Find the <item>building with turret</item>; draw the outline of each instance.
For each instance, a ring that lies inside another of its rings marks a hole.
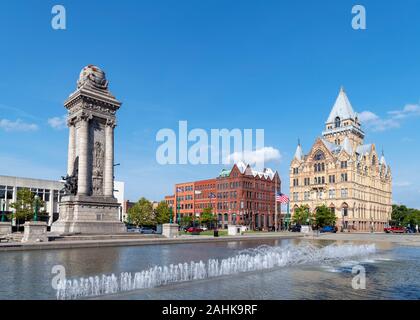
[[[307,205],[314,214],[318,206],[326,204],[337,217],[337,226],[346,230],[369,231],[382,231],[391,218],[392,204],[392,179],[391,168],[387,163],[383,153],[379,156],[375,144],[365,144],[365,135],[358,115],[354,110],[343,88],[342,87],[327,120],[321,137],[318,137],[309,152],[305,154],[299,142],[290,167],[290,202],[292,214],[296,208],[302,205]]]

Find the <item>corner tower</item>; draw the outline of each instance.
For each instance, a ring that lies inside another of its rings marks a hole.
[[[362,129],[356,112],[354,111],[352,106],[343,87],[341,87],[340,91],[333,107],[325,124],[325,131],[322,132],[323,137],[328,141],[338,145],[342,145],[346,137],[348,138],[353,148],[355,148],[363,143],[365,135]]]

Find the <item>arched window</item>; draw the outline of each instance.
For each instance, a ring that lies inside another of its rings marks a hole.
[[[336,128],[340,127],[341,123],[340,117],[336,117],[335,120],[335,128]]]
[[[376,164],[376,157],[377,156],[373,155],[372,160],[372,166],[375,166]]]
[[[317,151],[314,156],[314,160],[317,161],[324,160],[325,158],[325,156],[323,152],[321,151]]]

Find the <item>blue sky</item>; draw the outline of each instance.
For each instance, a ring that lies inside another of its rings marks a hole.
[[[116,131],[116,161],[122,164],[116,168],[116,178],[126,182],[126,199],[137,200],[141,195],[156,201],[173,192],[173,183],[215,177],[222,166],[158,165],[154,156],[159,143],[155,139],[157,131],[163,128],[177,128],[179,120],[187,120],[190,128],[240,128],[265,129],[265,145],[278,149],[282,157],[267,164],[281,172],[284,192],[288,192],[288,168],[299,137],[306,153],[320,134],[341,85],[345,87],[353,106],[358,112],[369,111],[369,121],[365,124],[366,142],[375,142],[379,151],[383,148],[394,175],[394,201],[420,208],[419,131],[420,109],[420,1],[407,0],[390,4],[383,1],[360,1],[367,9],[367,30],[355,31],[351,27],[353,1],[183,1],[92,1],[17,1],[0,3],[0,36],[1,42],[0,77],[0,174],[56,179],[66,171],[67,130],[52,127],[48,120],[66,114],[62,103],[75,88],[79,72],[86,64],[97,64],[107,73],[112,93],[123,102]],[[61,31],[51,29],[51,8],[56,4],[63,4],[67,11],[67,30]]]

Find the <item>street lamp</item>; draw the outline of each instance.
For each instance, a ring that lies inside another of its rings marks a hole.
[[[38,221],[38,217],[39,203],[39,196],[37,195],[35,195],[34,200],[34,221]]]
[[[181,221],[180,212],[180,206],[178,203],[177,208],[177,222],[179,226],[180,224],[180,219]]]
[[[173,222],[173,211],[172,206],[169,207],[170,217],[170,222],[168,223],[172,224]]]
[[[2,215],[1,222],[5,222],[5,200],[3,199],[1,199],[2,203]]]

